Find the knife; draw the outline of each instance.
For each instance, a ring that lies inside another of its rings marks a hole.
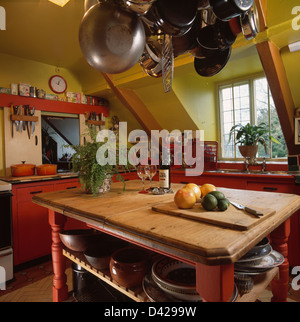
[[[23,122],[21,119],[19,122],[18,120],[17,127],[17,131],[21,131],[19,132],[22,133],[23,123]],[[21,105],[17,107],[17,115],[21,115],[23,114],[23,110]]]
[[[244,206],[234,202],[230,201],[231,204],[237,208],[241,210],[244,210],[249,213],[257,217],[258,218],[262,217],[263,215],[263,213],[255,209]]]
[[[32,121],[30,125],[31,129],[31,135],[32,137],[35,130],[35,122]],[[32,111],[31,113],[29,108],[29,114],[30,116],[34,116],[35,112],[35,106],[34,108],[33,106]]]
[[[11,115],[13,115],[17,114],[17,107],[13,107],[15,106],[12,104],[11,105]],[[14,125],[16,124],[17,127],[17,122],[13,120],[11,121],[12,127],[12,139],[14,136]]]
[[[25,105],[24,108],[24,114],[28,116],[30,115],[30,109],[29,105]],[[29,140],[30,138],[30,123],[32,122],[26,121],[27,132],[28,134]]]

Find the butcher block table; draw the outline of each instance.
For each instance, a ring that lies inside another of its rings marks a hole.
[[[65,257],[63,253],[63,246],[60,240],[59,233],[63,228],[67,217],[71,217],[86,223],[90,227],[162,254],[185,262],[195,266],[197,290],[205,301],[229,301],[234,291],[234,263],[245,254],[266,236],[271,238],[273,249],[281,253],[285,258],[284,263],[280,265],[279,272],[272,282],[273,301],[286,301],[288,289],[289,275],[289,265],[287,259],[287,245],[290,229],[289,217],[300,208],[300,196],[289,194],[218,188],[230,200],[261,210],[265,215],[259,219],[231,206],[224,212],[210,212],[215,221],[209,223],[207,214],[199,203],[195,206],[199,214],[199,218],[189,218],[179,213],[164,213],[160,211],[171,205],[175,194],[155,195],[138,193],[142,187],[141,181],[128,181],[124,192],[122,183],[113,183],[110,192],[97,196],[93,196],[85,193],[80,189],[57,191],[35,195],[32,199],[34,203],[49,208],[49,222],[52,228],[52,256],[54,272],[53,289],[53,301],[65,301],[68,296],[65,271]],[[171,184],[174,194],[183,184]]]

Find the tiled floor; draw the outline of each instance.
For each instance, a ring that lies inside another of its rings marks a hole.
[[[52,262],[46,262],[19,272],[15,273],[15,278],[12,282],[8,283],[6,291],[0,291],[0,302],[52,302],[52,281],[53,277]],[[295,291],[290,284],[288,302],[300,302],[300,290]],[[71,263],[68,261],[66,273],[67,277],[67,282],[69,290],[73,290],[72,275]],[[260,302],[270,302],[272,295],[270,288],[268,287],[261,295],[259,299]],[[72,301],[72,297],[70,292],[70,301]]]

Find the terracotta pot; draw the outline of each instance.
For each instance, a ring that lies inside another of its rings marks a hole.
[[[256,162],[256,157],[258,150],[258,145],[253,145],[255,146],[239,146],[239,150],[241,154],[244,158],[248,158],[249,160],[249,164],[255,164]]]
[[[110,262],[110,267],[111,277],[120,285],[124,287],[129,288],[136,286],[141,285],[142,282],[147,272],[149,267],[150,259],[149,253],[145,250],[139,248],[129,247],[124,248],[120,249],[113,253]]]
[[[35,175],[35,168],[36,166],[32,164],[25,164],[25,162],[21,163],[23,164],[12,165],[11,168],[11,173],[13,177],[17,177],[30,176]]]
[[[57,165],[53,164],[44,164],[36,167],[37,171],[37,175],[49,175],[56,174],[57,172]]]

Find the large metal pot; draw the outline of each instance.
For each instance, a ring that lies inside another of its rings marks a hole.
[[[137,15],[124,9],[117,7],[114,3],[103,2],[94,5],[86,12],[82,20],[79,31],[79,40],[81,49],[88,63],[94,68],[102,72],[112,74],[121,73],[133,67],[138,61],[144,50],[145,44],[145,31],[142,23],[139,19]]]
[[[210,3],[212,7],[214,12],[219,19],[224,20],[229,20],[234,17],[238,16],[248,11],[252,6],[254,2],[254,0],[242,0],[244,1],[238,0],[210,0]]]

